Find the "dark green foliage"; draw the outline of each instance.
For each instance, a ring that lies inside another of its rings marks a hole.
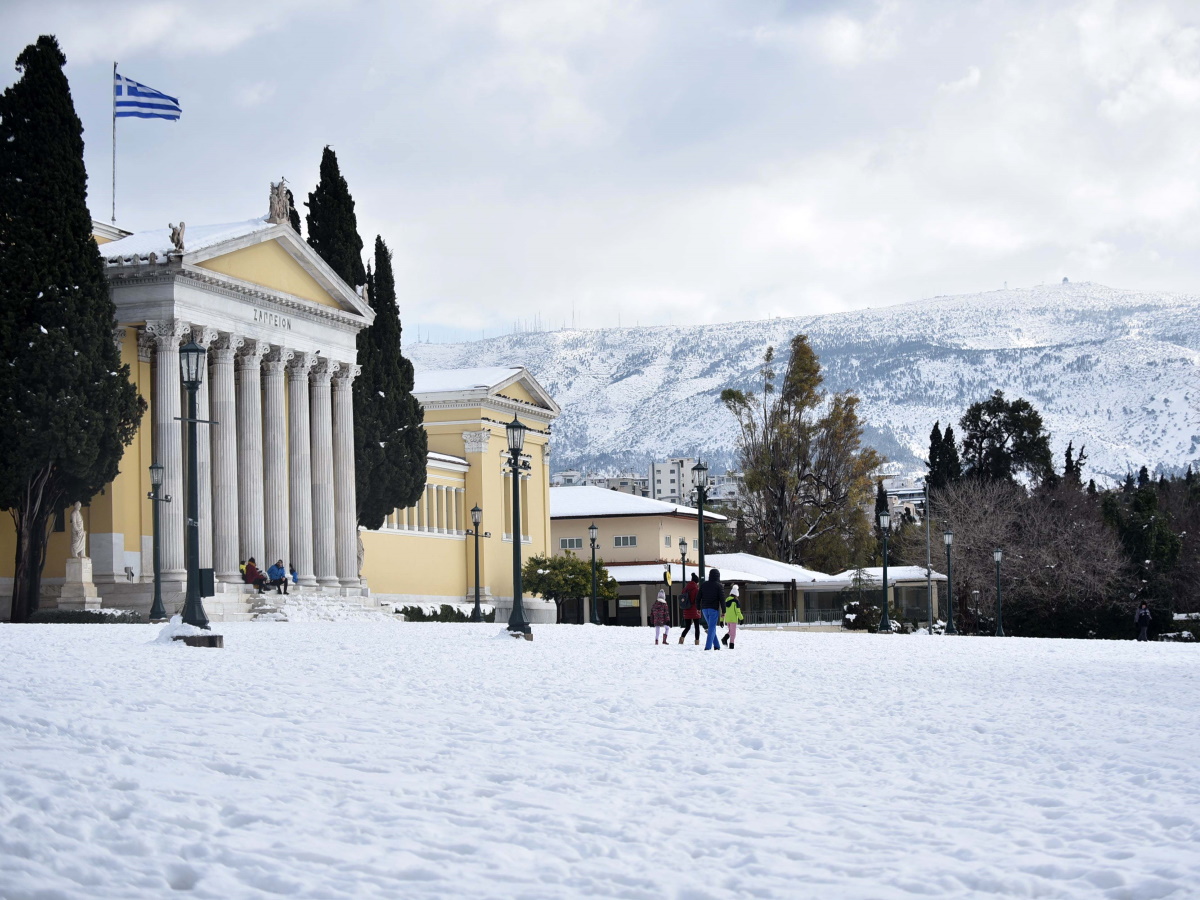
[[[368,296],[376,314],[373,325],[359,332],[357,342],[361,372],[353,384],[355,419],[356,482],[359,524],[368,529],[378,529],[393,510],[408,507],[420,498],[426,483],[428,440],[423,424],[423,411],[413,394],[414,372],[412,363],[401,354],[401,330],[390,252],[380,236],[376,238],[374,267],[368,276]]]
[[[1137,487],[1139,490],[1148,487],[1150,483],[1150,475],[1147,467],[1143,465],[1138,472],[1137,481]]]
[[[309,211],[307,215],[308,242],[343,281],[354,288],[366,283],[366,274],[362,259],[363,242],[357,231],[355,208],[346,180],[341,175],[336,156],[330,147],[325,146],[320,166],[320,180],[314,191],[310,193],[306,205]]]
[[[927,484],[930,490],[941,490],[958,480],[962,474],[961,464],[952,426],[948,425],[944,434],[939,430],[940,422],[935,422],[930,438]]]
[[[27,619],[27,623],[38,624],[141,624],[145,621],[139,612],[132,610],[124,610],[108,612],[92,610],[39,609]]]
[[[298,212],[296,209],[293,195],[290,188],[285,188],[288,202],[289,218],[290,225],[297,234],[302,236],[301,225],[301,220]]]
[[[525,591],[555,602],[558,622],[562,621],[562,601],[590,598],[592,581],[590,558],[585,560],[567,551],[564,555],[548,557],[541,555],[532,557],[525,562],[522,572],[522,583]],[[597,558],[597,597],[601,600],[615,599],[617,595],[617,582],[609,574],[602,561]]]
[[[438,612],[430,614],[425,612],[421,607],[403,606],[398,610],[404,617],[406,622],[450,622],[454,623],[470,621],[470,614],[450,604],[442,604]],[[495,608],[483,614],[483,621],[490,623],[495,621]]]
[[[1065,454],[1063,484],[1067,487],[1078,489],[1082,486],[1082,471],[1087,458],[1085,447],[1081,446],[1078,455],[1074,455],[1073,441],[1068,444]],[[1094,494],[1094,482],[1092,482],[1092,493]]]
[[[1149,481],[1147,476],[1145,485],[1129,493],[1108,493],[1104,496],[1101,506],[1105,522],[1116,530],[1136,578],[1138,600],[1144,599],[1150,602],[1160,602],[1174,593],[1170,585],[1172,571],[1180,561],[1183,548],[1183,538],[1172,525],[1171,517],[1159,510],[1160,492]]]
[[[115,314],[87,206],[82,131],[63,69],[66,60],[53,36],[42,36],[19,55],[16,65],[23,76],[0,96],[0,361],[0,408],[4,409],[5,431],[0,447],[0,507],[9,509],[16,523],[17,545],[11,618],[20,622],[36,609],[48,527],[54,513],[76,500],[86,503],[117,475],[124,448],[132,439],[145,408],[112,341]]]
[[[972,404],[959,422],[964,431],[962,442],[962,457],[968,475],[984,480],[1013,481],[1018,473],[1025,473],[1037,483],[1053,476],[1052,456],[1049,445],[1049,436],[1044,430],[1041,416],[1028,401],[1020,398],[1008,402],[998,389],[986,400]]]
[[[878,528],[880,517],[883,513],[888,511],[888,500],[883,479],[877,479],[876,492],[874,508],[874,519]]]

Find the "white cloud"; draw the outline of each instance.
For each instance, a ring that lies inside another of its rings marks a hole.
[[[944,93],[955,94],[972,91],[979,86],[981,79],[981,70],[976,66],[971,66],[963,77],[957,80],[945,83],[939,85],[939,91]]]

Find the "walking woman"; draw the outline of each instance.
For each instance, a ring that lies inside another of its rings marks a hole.
[[[685,584],[680,602],[683,622],[683,631],[679,639],[681,645],[688,635],[690,629],[695,628],[695,645],[699,644],[702,614],[698,607],[699,581],[697,573],[692,573],[690,581]]]
[[[699,589],[699,605],[704,617],[708,632],[705,649],[719,650],[721,646],[718,634],[718,621],[724,609],[725,592],[720,579],[720,571],[714,568],[709,571],[708,579]]]
[[[1148,630],[1152,621],[1152,615],[1147,604],[1144,600],[1138,609],[1135,613],[1135,623],[1138,630],[1137,641],[1148,641]]]

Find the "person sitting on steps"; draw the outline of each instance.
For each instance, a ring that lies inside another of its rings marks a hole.
[[[272,566],[268,568],[267,573],[269,580],[269,585],[276,587],[277,593],[288,594],[288,574],[284,567],[283,561],[281,558]]]
[[[247,560],[244,572],[243,577],[245,583],[255,586],[260,594],[265,592],[265,588],[268,582],[267,576],[257,567],[255,558],[251,557]]]

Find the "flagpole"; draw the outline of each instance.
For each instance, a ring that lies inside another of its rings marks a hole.
[[[115,86],[117,70],[117,62],[114,60],[113,69],[113,79],[110,89],[112,96],[113,109],[112,126],[112,204],[111,222],[115,225],[115,195],[116,173],[116,111],[115,96],[116,98]]]

